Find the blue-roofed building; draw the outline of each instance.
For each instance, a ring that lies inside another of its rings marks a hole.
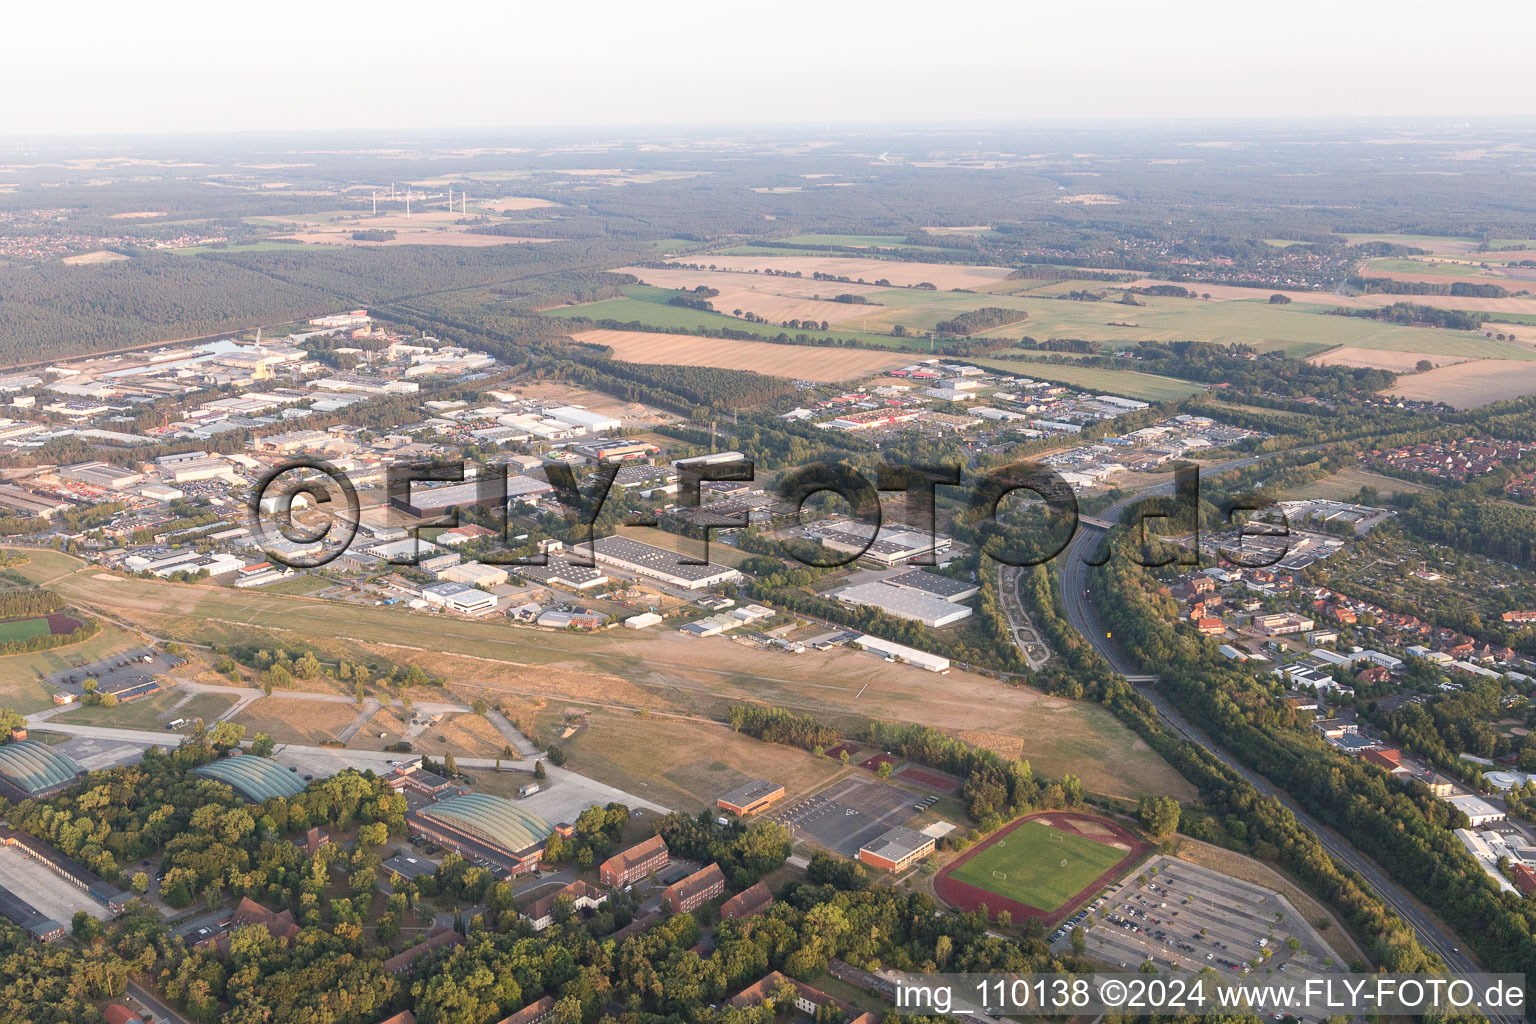
[[[195,775],[225,783],[250,802],[257,803],[276,797],[290,798],[304,791],[306,785],[296,774],[271,759],[246,754],[219,759],[194,769]]]
[[[82,768],[68,756],[43,743],[29,739],[8,743],[0,747],[0,794],[13,801],[45,798],[70,787],[83,772]]]

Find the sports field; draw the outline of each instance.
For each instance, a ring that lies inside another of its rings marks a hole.
[[[947,903],[970,912],[984,905],[992,915],[1006,909],[1016,919],[1027,916],[1051,920],[1064,915],[1142,856],[1148,847],[1120,826],[1097,816],[1071,811],[1053,811],[1036,813],[1020,820],[965,853],[941,871],[935,883],[935,893]]]
[[[45,635],[51,632],[49,621],[46,616],[0,620],[0,643],[29,639],[36,636]]]
[[[1055,910],[1124,857],[1126,851],[1113,848],[1085,837],[1060,831],[1035,821],[1027,821],[962,865],[951,875],[956,879],[1045,911]]]

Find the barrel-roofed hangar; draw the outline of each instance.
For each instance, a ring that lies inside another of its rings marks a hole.
[[[510,852],[522,851],[542,843],[554,830],[544,819],[521,808],[507,800],[481,793],[467,793],[440,801],[421,810],[419,815],[441,822],[477,839]]]
[[[43,743],[33,740],[22,740],[0,746],[0,793],[13,800],[46,798],[67,788],[83,773],[83,769],[70,757]]]
[[[305,784],[297,775],[271,759],[250,755],[242,755],[215,760],[194,769],[194,774],[225,783],[246,799],[254,803],[260,803],[275,797],[291,798],[305,790]]]

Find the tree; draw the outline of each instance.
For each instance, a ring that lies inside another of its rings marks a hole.
[[[451,752],[445,754],[442,765],[445,775],[451,778],[457,778],[459,773],[456,764],[456,762]]]
[[[1287,295],[1276,293],[1270,296],[1268,300],[1270,304],[1281,305],[1289,304],[1293,301]]]
[[[533,773],[535,779],[542,780],[547,777],[545,766],[543,760],[536,760]]]
[[[885,761],[879,764],[876,774],[881,780],[888,780],[893,773],[894,767],[893,762]]]
[[[1086,946],[1086,936],[1081,926],[1073,927],[1070,937],[1070,944],[1074,955],[1081,956],[1084,954]]]
[[[1420,359],[1415,365],[1416,372],[1426,372],[1431,370],[1434,368],[1434,364],[1428,359]]]
[[[141,895],[147,892],[149,885],[149,879],[146,873],[142,871],[139,871],[134,873],[130,881],[130,887],[133,892]]]
[[[1139,819],[1143,828],[1150,835],[1156,838],[1164,838],[1177,831],[1181,810],[1177,800],[1167,796],[1143,796],[1140,802]]]
[[[482,717],[486,715],[489,708],[487,701],[483,698],[477,698],[472,702],[471,709],[473,714]]]
[[[252,742],[249,752],[254,756],[266,757],[271,755],[275,747],[275,742],[271,736],[265,733],[257,733]]]

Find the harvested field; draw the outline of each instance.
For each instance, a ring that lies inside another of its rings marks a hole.
[[[120,253],[106,250],[99,250],[93,252],[65,257],[60,261],[65,264],[73,266],[102,264],[128,260],[129,257]]]
[[[897,352],[884,353],[871,350],[788,345],[633,331],[592,330],[572,334],[576,341],[610,346],[618,359],[637,363],[705,366],[753,371],[765,374],[828,382],[860,378],[906,364],[910,359]]]
[[[828,297],[840,294],[864,294],[880,290],[874,286],[842,285],[836,283],[773,276],[634,267],[625,267],[616,272],[634,274],[647,284],[673,289],[692,288],[702,285],[718,290],[719,294],[709,300],[717,311],[732,313],[738,309],[764,317],[776,324],[785,320],[813,320],[835,324],[867,315],[870,306],[853,303],[831,301]],[[813,295],[824,296],[819,301]]]
[[[472,204],[498,212],[516,211],[552,207],[558,205],[548,200],[530,197],[508,197],[488,202],[472,202]]]
[[[864,282],[870,284],[883,279],[898,287],[908,287],[927,282],[941,289],[971,288],[1006,279],[1012,270],[1008,268],[888,261],[884,260],[825,256],[777,256],[711,255],[708,262],[723,270],[741,272],[772,270],[801,273],[803,279],[811,279],[816,272],[849,278],[852,283]],[[817,282],[828,289],[840,287],[836,281]],[[704,257],[692,257],[691,262]]]
[[[1536,394],[1536,363],[1503,359],[1486,359],[1461,363],[1405,377],[1386,392],[1400,398],[1427,401],[1438,401],[1459,409],[1474,408],[1495,402]]]
[[[1413,373],[1419,360],[1427,360],[1438,366],[1447,366],[1467,361],[1467,356],[1451,356],[1427,352],[1405,352],[1370,349],[1346,346],[1311,357],[1307,361],[1320,365],[1340,365],[1353,367],[1382,369],[1402,373]]]

